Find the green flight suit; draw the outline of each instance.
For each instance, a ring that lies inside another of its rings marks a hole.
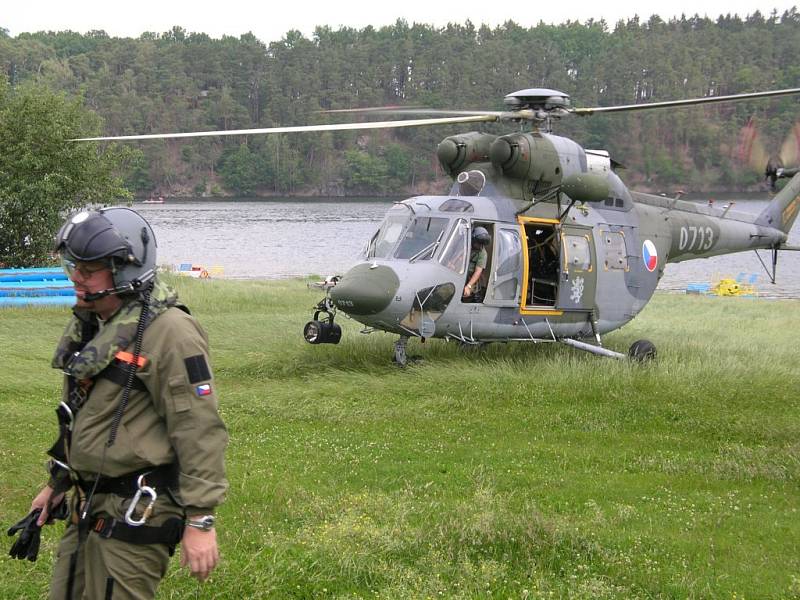
[[[468,271],[468,276],[472,275],[477,267],[485,269],[488,259],[487,251],[482,247],[471,250]]]
[[[467,275],[467,281],[469,281],[475,271],[478,267],[485,269],[488,261],[488,254],[485,248],[481,247],[472,249],[470,254]],[[471,292],[471,297],[481,297],[482,287],[481,279],[479,278],[473,286]]]
[[[152,319],[143,336],[141,356],[147,361],[135,375],[147,389],[132,389],[114,444],[104,451],[114,414],[121,400],[123,386],[103,378],[96,378],[74,422],[68,457],[70,466],[85,480],[94,480],[99,471],[107,477],[116,477],[160,465],[179,464],[177,489],[156,489],[158,495],[151,518],[145,525],[157,527],[173,516],[211,514],[223,500],[227,487],[224,466],[224,451],[229,437],[218,413],[214,382],[208,363],[207,336],[196,321],[177,305],[177,298],[169,288],[158,282],[153,290]],[[50,591],[50,599],[79,598],[152,598],[168,567],[169,551],[167,544],[134,544],[100,536],[92,531],[79,541],[78,527],[70,523],[59,545]],[[105,324],[81,354],[84,360],[75,360],[71,370],[82,378],[107,365],[120,349],[133,353],[132,324],[139,320],[139,302],[128,303]],[[91,499],[91,516],[123,520],[132,498],[99,492]],[[74,342],[81,315],[76,314],[59,346],[53,365],[61,366]],[[141,502],[134,516],[139,517],[145,502]]]

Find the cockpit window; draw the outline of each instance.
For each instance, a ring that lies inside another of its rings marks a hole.
[[[458,219],[446,243],[439,259],[441,264],[459,274],[464,273],[466,263],[468,238],[467,234],[468,230],[468,225],[465,219]]]
[[[394,255],[397,259],[407,259],[413,261],[431,259],[442,240],[444,232],[449,220],[445,218],[421,217],[415,217],[407,228],[403,238]]]
[[[390,257],[393,249],[400,238],[404,228],[408,220],[408,214],[406,210],[401,212],[387,215],[376,233],[371,240],[367,248],[366,255],[368,259],[375,258],[386,258]]]
[[[473,212],[474,208],[471,202],[461,199],[452,199],[452,198],[445,201],[439,208],[440,211],[445,212]]]

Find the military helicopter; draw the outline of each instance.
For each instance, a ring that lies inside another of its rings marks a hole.
[[[469,347],[494,342],[561,343],[599,355],[643,361],[657,355],[653,343],[638,339],[625,354],[603,347],[601,335],[624,326],[642,310],[652,296],[667,263],[757,249],[771,251],[771,264],[762,262],[774,283],[779,250],[800,250],[787,244],[788,234],[800,209],[800,174],[771,161],[765,175],[771,179],[792,178],[758,216],[629,190],[616,173],[618,165],[607,151],[585,149],[576,142],[553,133],[553,124],[563,117],[658,109],[797,94],[800,88],[642,104],[587,108],[572,107],[569,95],[556,90],[535,88],[512,92],[505,97],[506,111],[453,111],[429,109],[371,109],[372,113],[434,115],[416,119],[223,131],[94,138],[88,140],[132,140],[296,132],[394,128],[449,124],[500,122],[531,125],[530,130],[500,136],[475,131],[446,137],[436,148],[440,165],[454,180],[448,195],[418,196],[394,204],[349,271],[320,283],[325,293],[302,332],[309,344],[339,343],[342,330],[334,320],[339,311],[365,325],[364,334],[377,330],[398,334],[393,360],[403,366],[407,361],[407,343],[412,339],[444,338]],[[465,297],[472,233],[480,227],[488,233],[487,263],[481,275],[481,297]]]

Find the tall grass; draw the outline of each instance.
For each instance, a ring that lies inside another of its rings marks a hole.
[[[592,356],[558,345],[497,344],[470,353],[436,339],[409,349],[422,359],[401,370],[391,364],[393,338],[385,334],[359,335],[360,324],[343,319],[344,339],[338,346],[311,346],[302,341],[301,330],[319,296],[300,281],[249,282],[177,280],[174,284],[209,333],[222,410],[232,438],[227,457],[231,491],[218,516],[223,563],[204,587],[174,566],[161,588],[160,597],[391,598],[800,598],[800,385],[798,381],[800,302],[697,298],[658,294],[635,322],[604,339],[606,345],[624,352],[632,341],[646,336],[659,347],[658,363],[642,367]],[[54,433],[52,410],[61,379],[47,364],[69,313],[62,309],[27,309],[0,312],[0,470],[0,522],[7,525],[22,516],[43,477],[43,453]],[[39,562],[0,561],[0,597],[43,597],[59,526],[47,529]]]

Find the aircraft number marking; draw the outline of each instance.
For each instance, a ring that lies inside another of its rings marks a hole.
[[[710,227],[682,226],[680,230],[679,250],[684,251],[707,251],[712,247],[715,241],[714,236],[714,230]]]

